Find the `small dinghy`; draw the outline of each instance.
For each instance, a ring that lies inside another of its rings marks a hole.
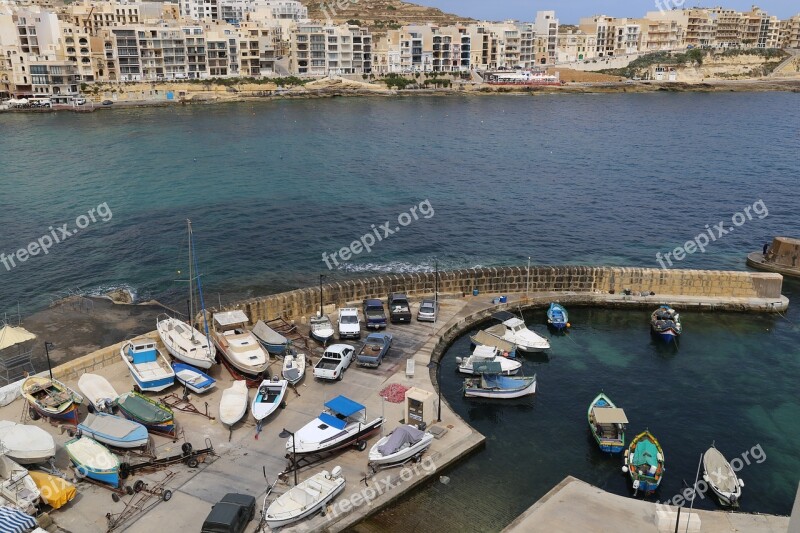
[[[143,425],[137,422],[109,414],[102,413],[90,414],[77,427],[81,434],[102,443],[118,448],[136,448],[146,446],[149,439],[147,428]]]
[[[145,426],[149,432],[174,436],[175,432],[174,413],[170,408],[162,404],[135,392],[129,392],[120,396],[115,402],[123,416]]]
[[[234,381],[231,387],[223,391],[222,396],[220,401],[219,416],[221,422],[230,428],[242,418],[247,411],[248,403],[248,391],[247,384],[245,380]]]
[[[146,391],[159,392],[174,384],[175,374],[166,358],[157,348],[154,339],[137,339],[124,344],[120,350],[121,356],[136,384],[135,389],[139,391]]]
[[[271,354],[278,356],[283,356],[287,350],[289,342],[287,338],[270,327],[260,319],[252,329],[252,332],[266,350]]]
[[[547,311],[547,321],[548,325],[556,330],[561,331],[569,327],[569,322],[567,310],[560,304],[553,302],[550,305]]]
[[[76,486],[63,478],[40,471],[29,471],[29,475],[36,485],[40,492],[42,501],[53,509],[59,509],[74,499],[77,494]]]
[[[592,402],[589,407],[587,416],[590,429],[601,451],[609,453],[619,453],[624,450],[625,442],[625,425],[628,421],[623,409],[617,407],[604,393],[600,393]]]
[[[289,384],[293,386],[304,378],[306,367],[306,358],[305,354],[296,354],[292,349],[292,353],[286,353],[283,362],[282,375],[284,379],[288,381]]]
[[[491,362],[495,362],[500,365],[502,374],[508,376],[516,374],[522,366],[521,362],[504,356],[495,346],[479,345],[474,348],[472,353],[469,357],[463,358],[457,357],[456,361],[458,364],[458,371],[465,374],[474,374],[474,365]]]
[[[412,425],[401,425],[388,435],[382,438],[369,450],[369,464],[376,466],[385,466],[404,463],[422,453],[431,445],[434,437],[431,433],[422,431]]]
[[[268,526],[273,530],[301,520],[312,515],[325,506],[345,488],[345,480],[341,473],[341,467],[337,466],[331,472],[323,471],[303,481],[283,494],[270,504],[264,514]]]
[[[86,477],[118,488],[120,483],[119,470],[119,459],[104,446],[91,438],[85,436],[67,441],[65,448],[80,477]]]
[[[637,493],[640,489],[646,496],[654,492],[659,486],[665,471],[665,463],[662,449],[658,441],[649,431],[645,431],[635,437],[624,454],[624,465],[621,470],[630,476],[633,488]]]
[[[186,364],[173,362],[172,366],[177,381],[186,388],[198,394],[205,393],[214,388],[216,381],[206,374],[194,367]]]
[[[273,377],[274,381],[264,380],[258,388],[251,407],[251,411],[256,421],[260,422],[271,414],[282,404],[288,383],[286,380],[279,380]]]
[[[36,510],[36,506],[40,497],[40,491],[26,469],[5,455],[0,455],[0,499],[4,499],[25,512],[30,513]]]
[[[334,336],[334,328],[328,316],[323,314],[322,316],[316,316],[310,319],[310,336],[324,345]]]
[[[18,424],[12,421],[0,421],[0,447],[5,455],[20,464],[28,464],[43,463],[55,456],[56,448],[54,439],[48,432],[37,426]]]
[[[42,377],[32,376],[23,381],[21,388],[22,393],[31,408],[31,418],[36,420],[40,417],[45,417],[57,420],[61,420],[77,425],[78,417],[78,408],[84,398],[58,380]]]
[[[111,413],[113,409],[113,403],[119,395],[105,377],[96,374],[86,373],[79,377],[78,386],[81,391],[90,402],[89,409],[101,412]]]
[[[703,478],[717,496],[721,504],[727,506],[734,506],[738,505],[744,483],[741,479],[739,479],[730,464],[721,453],[713,445],[704,453],[703,460],[704,473]]]

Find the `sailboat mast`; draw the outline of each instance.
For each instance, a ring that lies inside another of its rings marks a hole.
[[[194,277],[193,254],[192,245],[193,247],[192,230],[191,221],[187,219],[189,246],[189,311],[188,324],[189,322],[192,337],[192,341],[194,341],[194,310],[193,287]]]

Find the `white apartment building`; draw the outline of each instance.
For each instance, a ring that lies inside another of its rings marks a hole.
[[[544,45],[546,49],[546,62],[552,64],[556,62],[559,21],[556,17],[555,11],[537,11],[533,25],[533,29],[536,35],[544,39]]]
[[[327,75],[369,73],[372,71],[372,37],[367,29],[352,25],[311,24],[298,24],[290,36],[290,69],[293,74],[302,75]]]
[[[639,52],[641,48],[643,25],[641,20],[611,17],[604,15],[596,15],[596,16],[580,19],[579,26],[580,30],[586,34],[593,37],[593,42],[594,49],[591,57],[610,57],[635,53]]]

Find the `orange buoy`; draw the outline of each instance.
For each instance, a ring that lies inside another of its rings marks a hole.
[[[568,322],[566,325],[567,328],[571,327],[571,323]]]

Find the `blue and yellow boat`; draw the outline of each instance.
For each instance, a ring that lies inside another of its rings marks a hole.
[[[657,439],[648,431],[644,431],[634,438],[624,456],[624,465],[622,470],[630,476],[632,482],[632,486],[636,492],[642,491],[645,496],[653,493],[659,486],[665,471],[665,463],[663,451]]]
[[[86,436],[70,440],[65,444],[65,448],[79,476],[89,478],[112,486],[116,488],[120,485],[119,467],[120,463],[118,457],[110,452],[105,446]]]
[[[651,314],[651,329],[654,334],[666,342],[675,342],[682,333],[682,328],[679,315],[673,308],[666,304],[662,305]]]
[[[174,436],[175,432],[174,413],[170,408],[145,396],[136,392],[128,392],[118,397],[115,402],[123,416],[145,426],[149,432]]]
[[[625,424],[629,423],[623,409],[617,407],[602,391],[590,404],[587,415],[590,429],[598,445],[603,452],[612,453],[621,453],[625,446]]]

